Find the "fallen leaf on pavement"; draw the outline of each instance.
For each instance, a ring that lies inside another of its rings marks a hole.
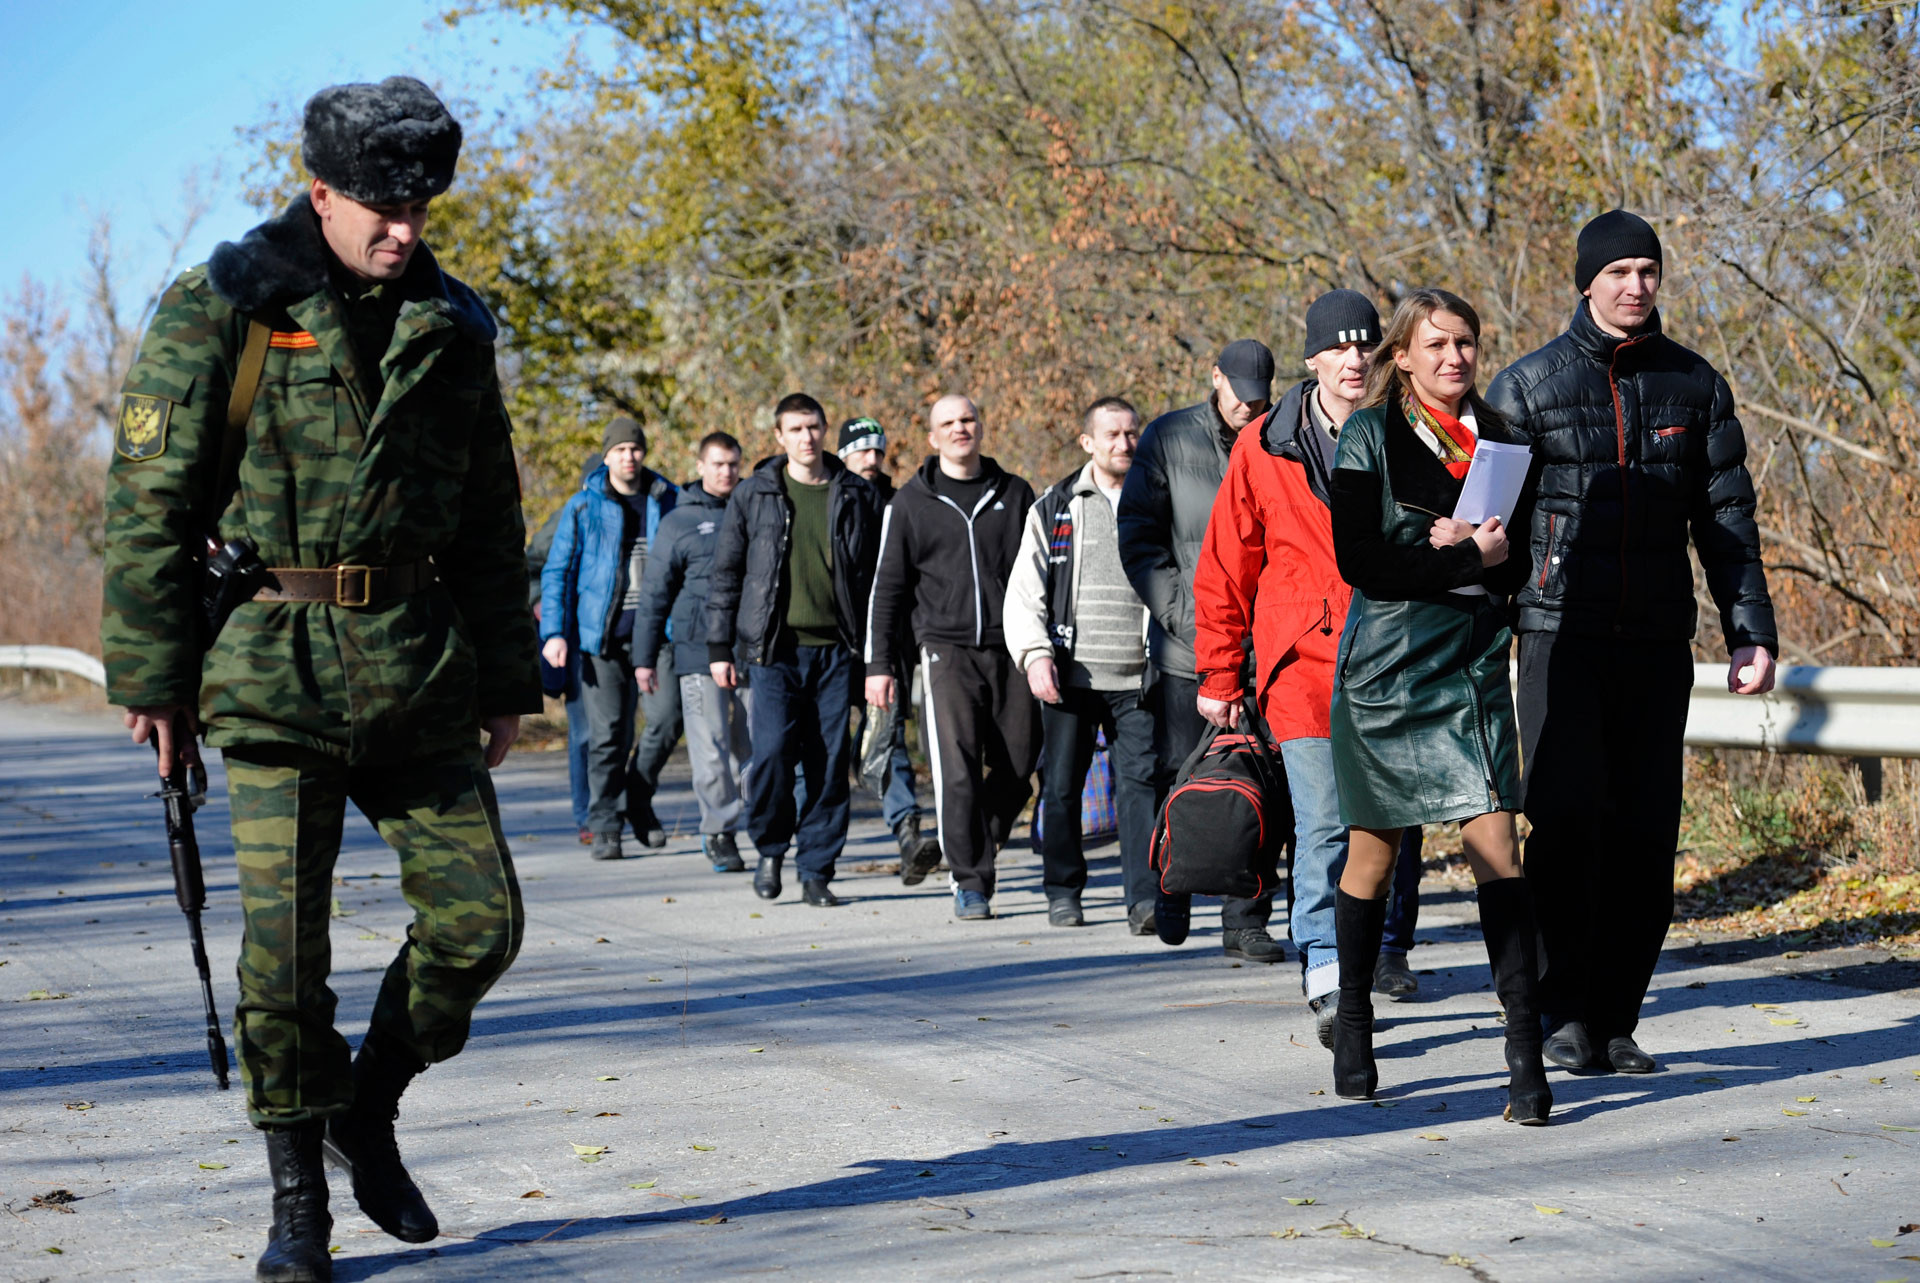
[[[1306,1206],[1313,1205],[1318,1201],[1312,1197],[1293,1198],[1288,1196],[1284,1201],[1293,1206]]]
[[[1804,1103],[1817,1103],[1818,1097],[1814,1095],[1804,1095],[1795,1097],[1797,1102]]]
[[[1447,1140],[1446,1136],[1436,1133],[1424,1133],[1419,1136],[1421,1140],[1432,1142],[1442,1142]]]
[[[83,1100],[70,1101],[65,1103],[65,1109],[83,1112],[94,1108],[93,1102]]]
[[[1791,1117],[1806,1117],[1809,1111],[1782,1108],[1783,1115]]]
[[[577,1143],[571,1143],[571,1147],[578,1156],[595,1156],[604,1154],[609,1152],[609,1147],[604,1145],[584,1145]]]
[[[1876,1248],[1891,1248],[1898,1244],[1893,1240],[1870,1238],[1869,1241],[1872,1246]]]
[[[1802,1022],[1796,1017],[1769,1017],[1769,1023],[1778,1026],[1783,1026],[1792,1027],[1801,1025]]]
[[[1870,1084],[1877,1085],[1884,1085],[1887,1080],[1883,1077],[1875,1077],[1868,1080]]]
[[[1920,1128],[1882,1123],[1878,1125],[1885,1130],[1903,1132],[1920,1132]]]
[[[618,1076],[608,1076],[604,1075],[596,1077],[595,1081],[604,1082],[608,1082],[619,1081]]]
[[[692,1150],[703,1152],[710,1152],[716,1148],[711,1145],[701,1144],[696,1143],[691,1145]]]
[[[1297,1239],[1303,1236],[1297,1228],[1290,1227],[1283,1231],[1274,1231],[1270,1233],[1272,1237],[1283,1239]]]
[[[1761,1003],[1754,1003],[1750,1004],[1753,1009],[1765,1011],[1775,1011],[1783,1009],[1779,1005],[1775,1004]]]
[[[228,1164],[217,1162],[207,1162],[203,1161],[196,1164],[200,1169],[207,1170],[224,1170]]]
[[[543,1191],[536,1189],[527,1192],[518,1197],[524,1199],[545,1199],[547,1196]]]
[[[727,1223],[728,1219],[725,1215],[717,1214],[716,1215],[696,1221],[695,1224],[706,1225],[714,1225]]]
[[[1535,1209],[1538,1213],[1548,1215],[1556,1215],[1563,1214],[1564,1210],[1561,1208],[1535,1204]]]

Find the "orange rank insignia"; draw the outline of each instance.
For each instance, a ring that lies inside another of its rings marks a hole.
[[[165,398],[139,394],[123,394],[115,434],[115,448],[117,453],[130,460],[145,460],[159,456],[166,448],[167,429],[173,402]]]
[[[318,341],[312,333],[305,331],[295,331],[291,332],[275,331],[270,334],[269,348],[300,350],[318,348]]]

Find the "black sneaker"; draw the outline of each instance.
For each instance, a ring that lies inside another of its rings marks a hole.
[[[745,864],[739,853],[734,835],[728,831],[706,836],[703,840],[703,847],[714,873],[735,873],[745,871]]]
[[[1252,962],[1268,964],[1279,963],[1285,959],[1284,947],[1263,927],[1251,927],[1222,929],[1223,952],[1226,956]]]

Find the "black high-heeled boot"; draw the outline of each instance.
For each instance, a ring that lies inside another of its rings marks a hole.
[[[1523,876],[1483,883],[1477,889],[1482,926],[1495,988],[1505,1008],[1505,1058],[1510,1073],[1509,1102],[1502,1116],[1523,1125],[1546,1125],[1553,1100],[1542,1062],[1542,1033],[1535,996],[1538,975],[1535,918],[1530,888]]]
[[[1334,1042],[1334,1078],[1336,1095],[1347,1099],[1371,1098],[1379,1082],[1372,1046],[1372,985],[1382,939],[1387,899],[1363,900],[1336,889],[1335,919],[1339,977],[1339,993]]]

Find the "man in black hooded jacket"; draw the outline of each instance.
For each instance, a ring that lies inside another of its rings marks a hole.
[[[1574,284],[1583,296],[1566,333],[1507,367],[1489,387],[1488,399],[1533,446],[1539,478],[1530,538],[1533,572],[1516,601],[1520,675],[1518,707],[1525,773],[1524,810],[1533,828],[1524,853],[1546,954],[1540,1002],[1546,1026],[1545,1056],[1564,1066],[1650,1073],[1656,1065],[1632,1037],[1672,914],[1674,858],[1681,807],[1683,737],[1693,681],[1692,641],[1697,615],[1688,540],[1699,556],[1731,659],[1726,681],[1735,694],[1761,694],[1773,687],[1777,635],[1762,563],[1744,438],[1727,382],[1704,358],[1665,337],[1655,303],[1664,257],[1655,229],[1633,213],[1616,209],[1591,221],[1580,233]]]
[[[887,507],[867,626],[867,701],[880,708],[892,705],[905,664],[897,639],[911,634],[921,646],[927,723],[931,740],[938,831],[954,885],[956,918],[988,919],[995,885],[995,855],[1029,797],[1039,738],[1038,707],[1005,645],[1002,616],[1006,587],[1034,495],[1030,485],[981,454],[983,429],[972,400],[949,394],[931,407],[929,441],[935,452]]]

